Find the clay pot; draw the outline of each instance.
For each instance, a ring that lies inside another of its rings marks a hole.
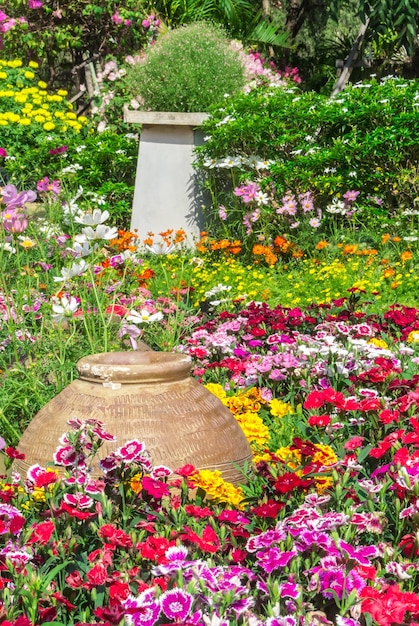
[[[18,447],[26,456],[25,461],[16,461],[16,469],[22,472],[35,463],[45,466],[51,463],[61,435],[69,430],[67,421],[74,416],[81,419],[95,418],[103,422],[106,430],[116,436],[116,442],[105,442],[98,454],[98,458],[104,458],[113,450],[134,438],[145,443],[154,464],[163,464],[174,470],[186,464],[191,464],[200,469],[221,470],[224,479],[237,484],[242,477],[238,467],[251,459],[250,447],[239,425],[229,410],[211,393],[190,376],[191,360],[187,355],[151,351],[96,354],[82,358],[77,365],[80,378],[74,381],[40,410],[24,432]]]

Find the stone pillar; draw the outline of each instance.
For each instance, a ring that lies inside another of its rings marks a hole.
[[[207,113],[175,113],[134,111],[124,110],[124,122],[142,125],[139,146],[131,224],[131,230],[137,229],[140,241],[144,240],[149,232],[156,234],[171,229],[184,229],[187,234],[187,242],[192,246],[199,237],[199,233],[203,229],[202,212],[203,193],[198,183],[193,165],[193,148],[204,143],[201,131],[197,128],[207,117]]]

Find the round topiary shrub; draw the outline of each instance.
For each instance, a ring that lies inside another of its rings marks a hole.
[[[125,78],[126,85],[131,95],[139,101],[142,109],[159,111],[182,112],[206,111],[211,105],[221,101],[226,93],[231,94],[236,93],[242,89],[245,81],[243,65],[238,53],[231,45],[222,29],[206,23],[194,23],[162,34],[155,44],[151,47],[141,62],[129,68]]]

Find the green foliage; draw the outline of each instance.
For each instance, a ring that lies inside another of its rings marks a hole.
[[[46,1],[39,9],[30,10],[26,0],[10,0],[6,5],[5,10],[10,17],[17,20],[16,26],[4,34],[4,56],[9,59],[17,57],[40,60],[43,77],[48,80],[60,83],[67,80],[67,85],[74,77],[73,66],[81,63],[86,57],[102,58],[111,53],[120,57],[144,44],[146,39],[141,23],[146,14],[137,0],[125,0],[118,2],[111,0],[96,0],[92,2],[85,0]],[[18,18],[26,18],[22,23]]]
[[[212,110],[212,116],[202,127],[208,139],[205,145],[197,149],[200,166],[207,172],[207,184],[212,194],[213,204],[208,213],[211,235],[235,238],[246,237],[242,220],[249,206],[233,195],[231,184],[235,186],[256,180],[268,198],[259,209],[261,214],[258,222],[260,235],[277,236],[277,210],[283,196],[290,191],[294,194],[313,193],[316,208],[324,211],[334,197],[339,198],[350,189],[360,192],[358,200],[358,226],[374,220],[387,220],[401,208],[412,208],[418,191],[416,166],[419,156],[418,81],[387,80],[380,83],[358,84],[348,88],[336,98],[330,99],[313,92],[302,93],[295,89],[262,89],[226,100],[222,108]],[[224,204],[233,221],[222,222],[218,216],[219,204]],[[266,170],[256,164],[268,160]],[[333,219],[322,224],[333,229]]]
[[[221,101],[226,93],[231,94],[240,91],[244,84],[244,70],[237,52],[233,50],[221,29],[204,23],[196,23],[169,32],[161,36],[153,47],[149,49],[144,61],[127,69],[125,82],[132,97],[139,97],[142,107],[147,110],[166,111],[206,111],[211,105]]]

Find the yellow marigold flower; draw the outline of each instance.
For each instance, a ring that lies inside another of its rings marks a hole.
[[[407,338],[408,343],[419,343],[419,330],[414,330],[410,332]]]
[[[46,83],[43,81],[38,81],[37,85],[42,89],[45,90],[47,87],[47,83]]]
[[[270,411],[273,416],[282,418],[286,415],[295,413],[294,412],[292,405],[288,403],[283,402],[279,399],[274,399],[269,402]]]
[[[77,118],[79,122],[83,124],[86,123],[87,123],[88,119],[84,116],[80,116]],[[184,238],[185,237],[183,237],[182,242]],[[179,234],[178,237],[180,236]]]
[[[68,91],[64,90],[58,90],[57,93],[59,96],[63,96],[64,97],[68,95]]]
[[[70,120],[76,120],[77,118],[76,114],[72,112],[67,112],[66,117]]]
[[[369,340],[368,343],[373,345],[379,348],[388,349],[388,345],[384,340],[376,338],[373,338]]]
[[[8,76],[6,72],[2,71],[0,73],[0,80],[5,79],[7,79],[7,75]]]
[[[223,401],[226,397],[226,393],[222,386],[218,384],[213,383],[209,383],[205,385],[205,386],[210,392],[218,398]]]
[[[50,131],[54,129],[55,129],[55,124],[51,122],[46,122],[43,126],[43,127],[46,131]]]
[[[36,122],[40,123],[44,123],[46,121],[44,116],[39,115],[35,115],[34,119],[35,119]]]
[[[7,120],[3,119],[0,118],[0,125],[3,126],[7,126],[8,124]]]
[[[31,119],[29,118],[21,118],[18,123],[21,125],[25,126],[29,126],[31,123]]]
[[[33,72],[29,71],[25,71],[24,74],[25,78],[29,79],[33,79],[35,76],[35,74]]]
[[[262,453],[256,453],[253,457],[253,459],[252,460],[255,465],[260,462],[263,461],[264,461],[268,463],[271,461],[271,455],[268,453],[260,454]]]
[[[330,446],[321,444],[315,444],[316,449],[319,451],[315,453],[313,457],[313,462],[320,463],[325,466],[331,466],[338,462],[338,458],[333,450]]]
[[[240,425],[249,443],[253,443],[259,445],[264,445],[269,441],[270,435],[269,430],[257,413],[247,412],[234,416]]]
[[[243,493],[240,487],[237,488],[223,479],[220,471],[218,470],[213,471],[209,470],[201,470],[196,474],[191,476],[189,480],[206,492],[207,496],[216,502],[225,503],[232,505],[239,509],[243,508],[241,504],[243,497]]]
[[[35,69],[39,68],[39,64],[38,63],[34,61],[30,61],[28,65],[30,65],[28,66]]]

